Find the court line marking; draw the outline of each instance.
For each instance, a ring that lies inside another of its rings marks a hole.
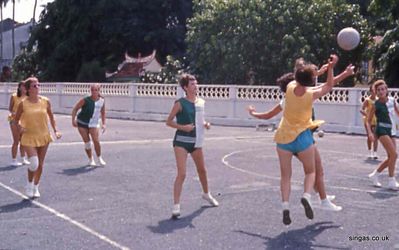
[[[106,236],[102,234],[101,234],[85,225],[75,220],[74,220],[65,214],[62,213],[46,205],[35,200],[30,199],[31,203],[32,203],[37,206],[58,217],[70,223],[94,236],[116,248],[118,248],[122,250],[129,250],[131,249],[118,243],[112,240]],[[7,190],[24,199],[28,199],[28,197],[16,190],[0,182],[0,186]]]
[[[105,141],[101,141],[102,146],[103,145],[126,144],[148,144],[153,143],[172,142],[174,138],[168,138],[166,139],[154,139],[132,140],[125,140]],[[208,141],[226,140],[229,139],[241,140],[244,139],[257,139],[268,138],[270,137],[260,136],[225,136],[223,137],[210,137],[205,139],[205,142]],[[51,146],[66,146],[79,145],[83,145],[83,141],[76,141],[72,142],[55,142],[51,143]],[[12,146],[10,145],[0,145],[0,148],[9,148]]]
[[[229,163],[227,159],[232,156],[239,153],[242,153],[254,151],[254,149],[250,149],[252,150],[244,150],[234,151],[222,157],[222,163],[229,168],[241,172],[258,177],[260,177],[278,181],[280,181],[280,177],[275,177],[257,173],[252,171],[243,169],[235,166]],[[344,187],[338,186],[328,185],[329,188],[339,189],[349,191],[360,192],[386,194],[391,194],[395,192],[396,191],[384,191],[380,189],[378,190],[371,190],[356,188]],[[292,180],[291,183],[299,184],[303,184],[302,183],[301,181]]]

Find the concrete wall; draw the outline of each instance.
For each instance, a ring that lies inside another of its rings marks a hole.
[[[273,123],[278,124],[281,115],[268,121],[251,118],[246,111],[247,105],[255,105],[258,111],[264,111],[272,108],[278,103],[282,96],[278,87],[268,86],[255,86],[199,85],[199,95],[206,100],[206,112],[207,120],[217,125],[250,126],[264,125]],[[182,91],[174,84],[117,83],[103,83],[101,91],[106,101],[107,117],[137,120],[145,120],[164,121],[177,97],[182,95]],[[326,121],[322,128],[327,131],[364,134],[364,128],[360,113],[361,105],[368,93],[367,89],[351,88],[335,88],[329,94],[314,103],[314,107],[317,119],[321,119]],[[51,100],[54,113],[70,114],[73,105],[82,97],[89,94],[90,84],[86,83],[41,83],[40,94],[46,96]],[[8,109],[10,95],[16,91],[17,83],[0,83],[0,109]],[[391,89],[391,95],[398,99],[399,89]]]

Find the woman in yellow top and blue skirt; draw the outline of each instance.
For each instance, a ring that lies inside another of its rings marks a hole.
[[[304,193],[301,202],[304,207],[307,218],[313,219],[314,215],[310,200],[312,191],[315,183],[315,150],[311,130],[313,128],[320,125],[320,121],[312,121],[312,108],[313,102],[330,91],[334,85],[333,68],[338,60],[337,55],[332,55],[329,60],[328,66],[327,83],[321,86],[313,87],[316,76],[316,72],[314,66],[308,65],[295,71],[295,81],[288,84],[285,99],[285,106],[282,118],[274,138],[277,144],[276,150],[279,157],[281,174],[281,180],[280,185],[282,197],[283,219],[283,223],[288,226],[291,222],[289,207],[289,199],[291,188],[291,179],[292,171],[291,167],[293,154],[297,154],[298,159],[302,162],[305,174],[304,187]],[[353,68],[350,64],[345,71],[348,74],[353,74]]]
[[[12,133],[13,141],[13,143],[11,149],[12,161],[10,165],[13,166],[20,166],[23,164],[30,164],[30,163],[26,158],[24,149],[22,145],[20,145],[20,152],[22,159],[22,163],[17,161],[17,156],[18,146],[20,143],[21,136],[21,132],[18,128],[17,124],[15,122],[15,116],[19,105],[26,97],[26,91],[23,81],[18,84],[17,92],[13,94],[12,95],[10,99],[8,121],[10,125],[10,129]]]
[[[24,81],[25,87],[27,91],[27,98],[20,103],[16,114],[15,121],[18,125],[19,120],[23,117],[21,124],[23,125],[22,130],[21,145],[24,147],[29,158],[30,164],[28,167],[28,181],[26,189],[26,195],[30,198],[36,198],[40,197],[38,186],[42,172],[44,161],[49,144],[52,140],[48,126],[49,119],[57,139],[61,138],[61,133],[57,131],[56,126],[49,99],[39,95],[39,83],[38,79],[34,77],[30,77]]]

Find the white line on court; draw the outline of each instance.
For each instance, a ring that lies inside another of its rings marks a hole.
[[[172,142],[173,138],[169,138],[165,139],[154,139],[132,140],[127,140],[105,141],[101,141],[101,144],[105,145],[124,144],[146,144],[157,143],[168,142]],[[227,136],[223,137],[214,137],[206,138],[205,141],[213,141],[224,140],[233,139],[237,140],[254,139],[268,138],[269,137],[261,136]],[[56,141],[58,142],[51,143],[51,146],[66,146],[83,145],[83,141],[67,142],[60,142]],[[7,148],[7,149],[11,147],[11,145],[0,145],[0,148]]]
[[[228,167],[229,168],[251,175],[264,178],[280,181],[280,178],[278,177],[269,176],[264,174],[260,174],[252,171],[243,169],[235,166],[229,163],[227,159],[232,156],[239,153],[244,153],[254,151],[252,148],[251,150],[247,150],[235,151],[226,155],[222,157],[222,163]],[[358,192],[374,193],[385,194],[392,194],[392,191],[372,190],[363,189],[357,188],[344,187],[340,186],[334,186],[330,185],[327,187],[331,188],[344,190]],[[293,183],[301,184],[303,182],[299,181],[292,180],[292,184]]]
[[[131,249],[118,243],[99,233],[85,225],[79,222],[74,220],[68,216],[60,212],[35,200],[31,200],[32,203],[37,206],[42,208],[43,209],[64,220],[70,223],[87,232],[105,242],[116,248],[118,248],[122,250],[127,250]],[[29,198],[18,191],[0,182],[0,186],[7,190],[24,199],[28,199]]]

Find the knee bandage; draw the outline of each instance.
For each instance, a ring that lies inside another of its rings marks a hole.
[[[35,171],[37,170],[39,165],[39,161],[37,156],[33,156],[29,158],[30,164],[28,165],[28,169],[31,171]]]
[[[87,150],[91,149],[91,141],[87,142],[84,144],[85,149]]]

